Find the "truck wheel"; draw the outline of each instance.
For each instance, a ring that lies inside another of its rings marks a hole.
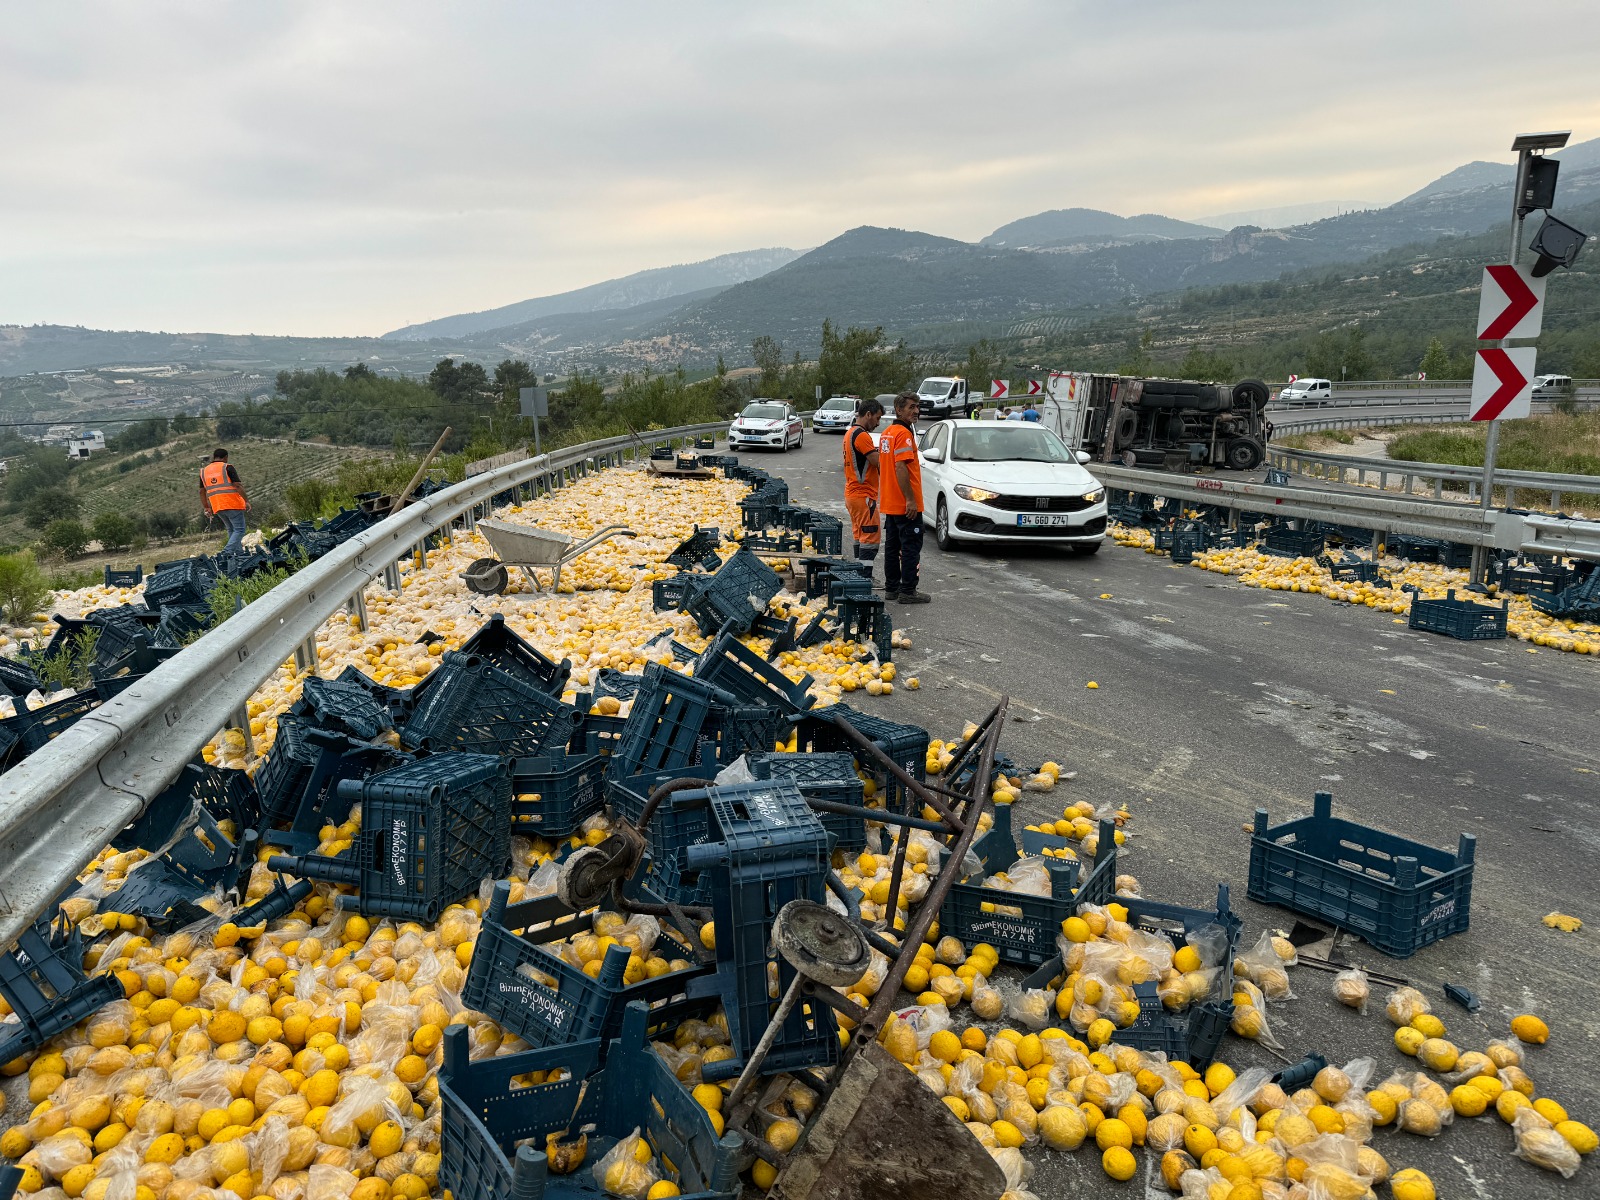
[[[1255,441],[1245,438],[1239,438],[1228,443],[1225,452],[1226,465],[1232,469],[1240,471],[1252,470],[1259,466],[1264,457],[1261,447]]]
[[[1260,380],[1250,379],[1237,383],[1232,391],[1232,399],[1235,406],[1241,407],[1264,408],[1268,402],[1270,394],[1266,384]]]
[[[1131,410],[1124,410],[1119,417],[1114,444],[1114,448],[1123,448],[1133,441],[1137,432],[1138,422],[1138,414]]]

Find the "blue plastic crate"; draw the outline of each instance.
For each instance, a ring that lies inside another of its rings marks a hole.
[[[537,756],[546,747],[564,746],[569,742],[577,722],[577,713],[543,690],[482,659],[452,651],[444,656],[400,734],[407,745],[432,751],[455,750],[510,758]]]
[[[681,572],[676,576],[652,581],[652,609],[657,612],[682,610],[688,596],[690,586],[702,577],[686,572]]]
[[[146,579],[144,597],[146,605],[152,609],[163,609],[175,605],[205,605],[208,595],[218,576],[216,569],[208,557],[198,556],[159,565],[157,571]]]
[[[768,988],[769,967],[776,963],[780,996],[794,978],[793,968],[769,946],[771,926],[782,906],[797,898],[823,903],[830,858],[828,835],[794,783],[776,779],[681,793],[673,798],[688,805],[699,795],[709,802],[711,823],[707,840],[683,851],[686,869],[709,879],[718,958],[715,991],[721,998],[735,1053],[732,1059],[702,1066],[703,1077],[709,1081],[736,1076],[768,1027],[775,1007]],[[763,1074],[831,1065],[838,1060],[837,1026],[832,1008],[807,1000],[797,1004],[782,1026],[761,1068]]]
[[[1461,640],[1493,640],[1506,638],[1508,630],[1509,601],[1503,601],[1498,605],[1487,605],[1468,600],[1457,600],[1455,590],[1450,588],[1445,599],[1425,599],[1419,594],[1414,594],[1409,612],[1408,627],[1441,634]]]
[[[905,812],[912,801],[909,789],[880,765],[876,759],[835,726],[831,718],[837,715],[872,742],[912,778],[920,782],[926,779],[926,760],[930,737],[925,729],[860,712],[840,703],[821,709],[810,709],[796,720],[797,749],[805,751],[843,751],[852,754],[858,765],[874,779],[877,793],[897,811]]]
[[[709,684],[675,672],[652,661],[645,666],[638,693],[610,757],[608,779],[622,779],[645,772],[663,770],[688,765],[696,759],[700,734],[713,703],[723,698],[719,690]]]
[[[330,883],[353,885],[358,889],[357,906],[362,914],[435,921],[446,906],[476,893],[483,879],[504,875],[510,868],[510,776],[504,764],[493,756],[447,752],[388,770],[362,781],[348,780],[338,786],[342,798],[362,804],[362,827],[346,856],[271,856],[270,869]]]
[[[372,691],[349,679],[325,679],[312,675],[305,680],[300,697],[289,711],[320,728],[345,733],[362,740],[371,740],[394,728],[393,712]]]
[[[609,780],[606,785],[606,800],[616,815],[634,824],[638,823],[651,793],[660,785],[680,778],[713,779],[721,768],[721,764],[705,761],[691,765],[643,773],[619,780]]]
[[[528,836],[561,837],[572,834],[586,819],[603,808],[606,759],[597,753],[572,754],[563,750],[557,753],[513,760],[511,764],[511,812],[512,832]],[[537,800],[522,800],[525,795],[537,795]]]
[[[464,657],[474,657],[489,663],[520,681],[548,695],[559,697],[565,689],[571,670],[570,658],[557,664],[511,630],[502,614],[496,613],[454,652]],[[436,672],[424,678],[414,689],[419,703],[434,686]]]
[[[454,1025],[445,1032],[444,1062],[438,1077],[442,1116],[440,1183],[458,1200],[589,1200],[603,1196],[590,1169],[616,1142],[639,1128],[684,1200],[735,1200],[743,1187],[737,1173],[746,1156],[740,1135],[730,1133],[719,1139],[709,1117],[650,1046],[644,1005],[628,1008],[619,1038],[611,1045],[605,1067],[596,1073],[603,1045],[596,1040],[469,1061],[467,1027]],[[549,1176],[542,1148],[548,1134],[570,1131],[571,1138],[587,1132],[588,1152],[583,1166],[571,1175]],[[558,1080],[523,1088],[514,1084],[517,1076],[560,1069]]]
[[[0,990],[18,1019],[0,1026],[0,1067],[39,1047],[125,994],[121,984],[112,973],[86,977],[82,968],[83,953],[82,938],[77,928],[57,909],[23,932],[14,945],[0,952]]]
[[[689,968],[625,985],[623,976],[629,956],[626,946],[612,946],[597,977],[592,978],[560,957],[547,944],[592,929],[592,914],[576,914],[555,897],[544,897],[511,904],[508,881],[496,883],[477,939],[462,996],[468,1008],[484,1013],[534,1046],[551,1046],[598,1038],[610,1039],[620,1034],[625,1007],[635,1001],[673,1011],[688,999],[689,984],[710,974],[712,967],[698,962],[695,954],[664,925],[656,947],[660,957],[690,961]]]
[[[108,565],[104,569],[104,586],[108,588],[113,587],[135,587],[142,583],[145,577],[142,565],[137,565],[130,569],[115,569]]]
[[[781,582],[776,572],[749,550],[742,547],[733,556],[726,560],[716,573],[701,580],[691,587],[684,609],[695,618],[702,634],[709,636],[730,625],[733,632],[742,633],[749,629],[755,618],[781,589]]]
[[[732,633],[723,633],[714,638],[695,663],[692,675],[726,691],[737,699],[751,704],[773,706],[796,713],[812,706],[814,698],[807,694],[813,678],[808,674],[798,681],[792,680],[779,669],[742,644]]]
[[[1286,525],[1276,525],[1263,532],[1260,550],[1266,554],[1282,557],[1313,557],[1324,552],[1326,544],[1325,535],[1319,530],[1295,530]]]
[[[787,731],[792,724],[792,714],[778,708],[760,704],[748,705],[721,703],[713,705],[702,729],[700,755],[701,761],[713,761],[725,765],[731,764],[743,755],[766,753],[787,737]]]
[[[773,752],[750,757],[749,763],[752,773],[759,779],[788,779],[794,781],[808,802],[822,801],[859,807],[864,807],[864,784],[857,774],[854,758],[845,752],[810,753],[806,754]],[[864,817],[816,810],[823,827],[835,838],[835,848],[858,851],[866,846],[866,825]]]
[[[1177,1012],[1167,1011],[1160,997],[1156,981],[1133,985],[1141,1012],[1134,1024],[1116,1030],[1114,1041],[1142,1050],[1163,1052],[1170,1061],[1184,1061],[1201,1070],[1212,1061],[1233,1016],[1232,988],[1233,960],[1242,926],[1240,918],[1230,910],[1229,886],[1221,883],[1215,910],[1194,909],[1133,897],[1117,897],[1115,901],[1128,909],[1128,923],[1141,932],[1167,936],[1177,948],[1185,945],[1187,935],[1214,926],[1226,934],[1226,952],[1208,998]],[[1025,989],[1053,987],[1064,972],[1059,953],[1022,982]]]
[[[1353,933],[1389,956],[1405,958],[1430,943],[1468,929],[1476,838],[1463,832],[1454,854],[1331,815],[1331,792],[1316,792],[1312,815],[1270,827],[1266,810],[1257,808],[1251,846],[1248,896],[1257,902],[1278,905]]]
[[[715,527],[701,527],[697,525],[691,535],[662,561],[688,572],[698,565],[714,572],[720,564],[716,551],[721,544],[720,531]]]
[[[809,530],[815,553],[835,555],[843,552],[843,525],[839,518],[817,513],[813,513]]]

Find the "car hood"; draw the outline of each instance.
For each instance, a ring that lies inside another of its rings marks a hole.
[[[1040,488],[1059,493],[1082,493],[1099,485],[1092,475],[1076,463],[1050,463],[1015,461],[975,463],[959,461],[950,464],[950,473],[964,482],[1004,493],[1028,492]]]

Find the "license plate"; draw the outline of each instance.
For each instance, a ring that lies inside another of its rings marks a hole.
[[[1017,520],[1018,527],[1061,526],[1067,526],[1071,524],[1070,517],[1066,514],[1019,514]]]

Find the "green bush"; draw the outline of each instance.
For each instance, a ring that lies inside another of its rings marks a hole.
[[[100,633],[99,628],[90,626],[69,639],[54,655],[30,657],[30,662],[41,681],[62,688],[77,690],[87,687],[92,681],[91,670]]]
[[[32,528],[45,529],[54,521],[62,519],[76,519],[81,511],[81,502],[76,496],[62,488],[53,487],[37,491],[26,501],[24,509],[24,521]]]
[[[47,553],[67,559],[80,557],[85,553],[90,537],[89,531],[78,521],[64,518],[52,521],[45,530],[41,543]]]
[[[47,580],[30,551],[0,556],[0,611],[10,625],[24,625],[36,615],[50,598],[51,589]]]
[[[327,481],[320,478],[312,478],[289,485],[284,491],[284,500],[293,516],[297,521],[308,521],[318,517],[333,488]]]
[[[119,512],[102,512],[94,520],[92,528],[93,535],[105,551],[114,553],[128,549],[138,534],[138,529],[134,521]]]

